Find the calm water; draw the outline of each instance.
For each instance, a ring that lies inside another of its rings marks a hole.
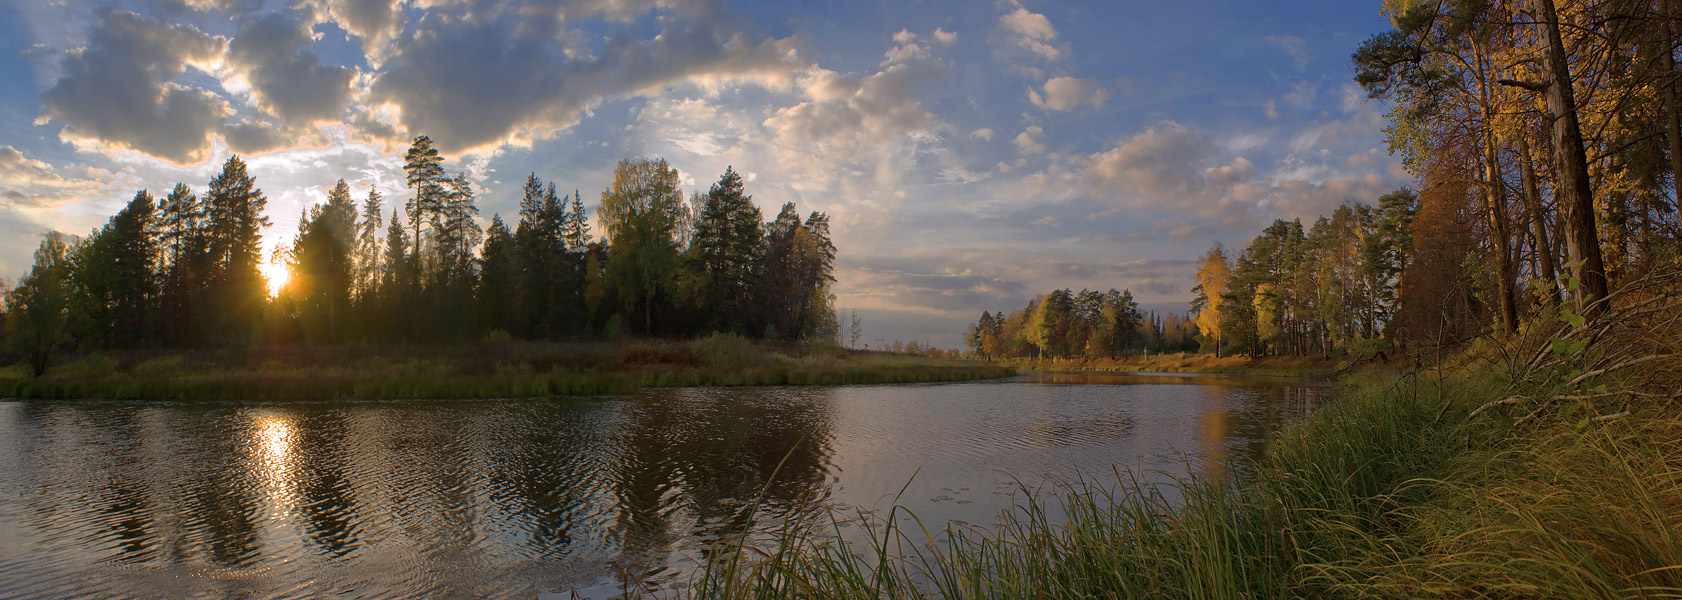
[[[1082,477],[1113,480],[1112,467],[1219,474],[1228,463],[1261,453],[1268,433],[1312,408],[1325,391],[1315,386],[1213,377],[1038,374],[1004,382],[828,388],[662,389],[628,397],[537,400],[278,403],[0,403],[0,598],[21,597],[501,597],[524,598],[575,590],[605,596],[625,574],[671,587],[686,579],[710,539],[741,532],[755,499],[768,489],[757,523],[773,526],[784,519],[815,520],[833,507],[844,514],[888,508],[896,498],[927,521],[991,524],[1019,487]]]

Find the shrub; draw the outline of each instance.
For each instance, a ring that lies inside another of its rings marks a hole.
[[[762,351],[750,341],[738,335],[729,333],[714,333],[706,337],[689,342],[690,350],[696,361],[705,366],[712,367],[734,367],[741,368],[770,365],[773,361],[772,357]]]

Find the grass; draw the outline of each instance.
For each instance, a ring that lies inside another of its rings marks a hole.
[[[1074,482],[1055,496],[1068,520],[1054,521],[1032,493],[993,529],[948,526],[934,532],[903,508],[873,523],[869,551],[839,544],[839,532],[783,530],[774,549],[747,552],[744,559],[711,565],[693,591],[700,598],[1583,598],[1682,598],[1682,415],[1670,409],[1580,427],[1561,421],[1517,431],[1506,417],[1465,418],[1482,400],[1501,390],[1499,379],[1484,372],[1419,385],[1375,378],[1352,383],[1344,399],[1281,434],[1253,481],[1186,479],[1164,488],[1121,473],[1110,483]]]
[[[18,364],[0,370],[0,396],[34,399],[164,399],[171,400],[268,399],[284,400],[329,399],[491,398],[625,393],[648,387],[687,386],[824,385],[961,381],[1012,376],[1014,369],[975,362],[850,351],[832,347],[758,344],[728,335],[693,341],[637,340],[621,343],[572,343],[487,342],[468,347],[262,347],[238,354],[221,352],[92,354],[55,368],[43,377],[33,378]]]
[[[897,507],[884,520],[859,516],[871,535],[868,549],[839,543],[841,527],[781,530],[772,545],[718,553],[689,593],[697,598],[1252,598],[1682,598],[1682,369],[1681,302],[1675,294],[1656,294],[1627,303],[1635,308],[1568,329],[1534,322],[1519,339],[1480,343],[1442,369],[1399,375],[1371,371],[1344,378],[1337,400],[1275,436],[1266,457],[1247,480],[1183,478],[1168,484],[1147,483],[1136,474],[1118,473],[1112,481],[1076,481],[1045,497],[1029,493],[993,528],[934,526]]]

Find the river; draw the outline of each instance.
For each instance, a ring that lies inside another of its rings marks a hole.
[[[1159,478],[1184,475],[1221,476],[1263,453],[1269,433],[1312,409],[1328,392],[1317,384],[1210,376],[1041,374],[977,383],[806,388],[658,388],[629,396],[480,401],[160,402],[0,402],[0,598],[445,597],[606,596],[625,578],[668,589],[688,580],[709,541],[754,526],[771,529],[787,519],[829,524],[829,515],[879,514],[897,501],[928,523],[989,524],[1021,494],[1078,479],[1115,482],[1118,470]]]

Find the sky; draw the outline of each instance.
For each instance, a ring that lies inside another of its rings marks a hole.
[[[1145,308],[1185,313],[1196,259],[1215,241],[1239,248],[1275,218],[1312,220],[1346,202],[1369,202],[1412,181],[1384,145],[1384,108],[1353,85],[1349,55],[1362,40],[1389,28],[1376,0],[1161,1],[585,0],[0,0],[0,275],[15,281],[48,229],[83,235],[101,225],[141,188],[161,197],[179,180],[200,192],[230,154],[242,155],[269,201],[269,248],[291,241],[300,214],[342,178],[362,197],[377,188],[392,207],[406,197],[400,156],[416,134],[433,137],[450,170],[475,182],[483,215],[515,220],[521,187],[530,172],[582,197],[593,212],[619,158],[660,157],[680,170],[686,191],[703,191],[732,165],[769,221],[785,202],[829,214],[838,254],[834,291],[840,308],[860,314],[867,344],[904,339],[958,348],[963,328],[984,310],[1011,311],[1054,288],[1129,289]]]

